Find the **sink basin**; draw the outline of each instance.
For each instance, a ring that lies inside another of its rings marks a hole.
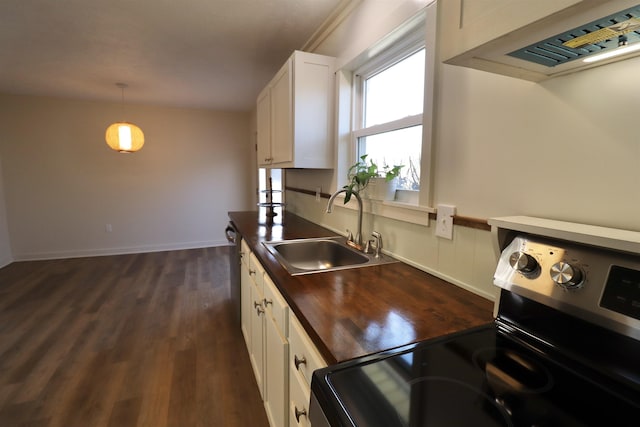
[[[393,258],[383,255],[377,258],[370,254],[364,254],[346,245],[346,239],[339,237],[333,238],[321,238],[290,240],[273,242],[263,242],[264,246],[273,254],[283,267],[292,275],[308,274],[326,271],[331,271],[396,262]]]

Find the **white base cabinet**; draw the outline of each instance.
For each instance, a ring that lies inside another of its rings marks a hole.
[[[310,426],[308,418],[311,376],[314,370],[327,366],[295,316],[290,310],[285,300],[258,260],[243,240],[241,244],[241,328],[246,343],[254,373],[271,427],[279,427]]]
[[[250,253],[250,268],[249,272],[250,278],[250,304],[249,311],[251,311],[250,354],[250,360],[262,398],[264,399],[265,395],[265,354],[266,350],[265,335],[265,324],[264,293],[263,289],[264,285],[264,270],[253,253]]]
[[[251,295],[252,281],[250,273],[250,250],[244,239],[241,242],[241,250],[240,254],[241,258],[241,329],[249,354],[251,351],[251,319],[252,311],[248,309],[251,305]]]
[[[288,378],[289,343],[287,337],[288,315],[288,306],[269,277],[265,274],[264,281],[265,296],[264,300],[265,312],[265,386],[264,404],[267,416],[271,427],[287,426],[287,409],[289,397]]]

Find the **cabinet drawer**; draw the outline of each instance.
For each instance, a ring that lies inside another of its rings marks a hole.
[[[268,315],[273,318],[274,321],[281,334],[286,337],[288,336],[288,307],[285,301],[268,275],[265,274],[264,279],[264,290],[265,308]]]
[[[290,395],[289,410],[289,427],[310,427],[310,423],[308,417],[309,412],[310,392],[307,385],[304,382],[296,373],[294,368],[292,367],[290,372],[289,391]]]
[[[291,369],[301,376],[306,383],[308,388],[310,387],[313,371],[328,366],[320,355],[314,345],[293,313],[290,312],[289,326],[290,330],[289,338],[290,344],[290,365]]]

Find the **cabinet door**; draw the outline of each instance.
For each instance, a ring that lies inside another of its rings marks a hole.
[[[293,77],[292,86],[293,100],[292,105],[294,158],[297,167],[312,167],[333,168],[333,146],[332,142],[335,80],[334,71],[334,62],[329,58],[303,52],[295,52],[293,59]]]
[[[244,260],[249,258],[249,253],[244,253],[243,255],[243,262],[241,264],[241,330],[245,340],[249,354],[251,351],[251,326],[253,310],[253,303],[251,297],[252,280],[250,275],[248,263],[244,261]]]
[[[292,83],[291,60],[290,58],[273,79],[271,85],[271,150],[272,164],[291,162],[293,161],[293,138],[292,105],[293,101],[292,92]]]
[[[288,387],[289,383],[288,372],[288,350],[289,346],[287,340],[281,333],[273,318],[267,316],[265,323],[266,340],[265,359],[265,382],[266,386],[264,402],[267,415],[271,427],[275,427],[286,426],[288,422],[287,406],[289,399]]]
[[[257,117],[257,163],[261,166],[266,166],[270,165],[272,161],[271,150],[271,105],[270,86],[268,86],[259,94],[257,101],[256,113]]]
[[[264,339],[265,321],[264,323],[265,314],[263,304],[263,295],[257,287],[252,281],[251,292],[252,307],[253,309],[251,319],[251,343],[250,359],[256,380],[261,396],[264,401]]]
[[[485,0],[479,1],[452,0],[444,2],[438,2],[439,13],[441,16],[438,21],[441,31],[447,36],[439,39],[440,49],[443,60],[447,60],[458,55],[462,54],[500,37],[504,37],[523,27],[576,4],[583,2],[585,0],[547,0],[525,1],[499,0]]]

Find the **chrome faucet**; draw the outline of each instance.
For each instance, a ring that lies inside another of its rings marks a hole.
[[[354,238],[348,237],[347,244],[361,251],[363,250],[362,237],[362,228],[363,206],[362,200],[358,192],[351,193],[355,196],[358,203],[358,217],[357,232]],[[347,190],[341,189],[331,195],[327,205],[326,212],[330,214],[335,199],[337,195]]]

